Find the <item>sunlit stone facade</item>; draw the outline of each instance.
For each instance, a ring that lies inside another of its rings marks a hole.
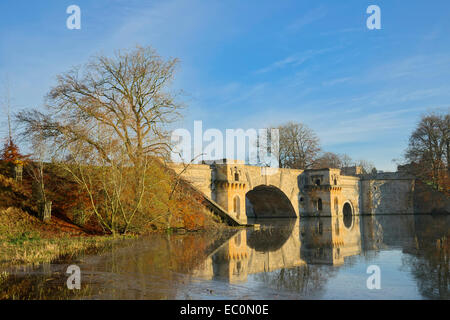
[[[241,223],[247,224],[247,217],[269,218],[312,216],[319,217],[341,217],[343,224],[350,225],[355,222],[360,214],[393,214],[412,213],[413,201],[414,179],[408,176],[402,176],[396,173],[386,174],[362,175],[357,167],[352,170],[343,170],[351,175],[343,175],[340,169],[331,168],[312,170],[302,170],[271,168],[245,165],[243,161],[229,160],[204,164],[197,164],[191,165],[186,169],[182,164],[173,164],[175,171],[180,172],[185,169],[182,176],[210,199],[226,210],[228,214]]]

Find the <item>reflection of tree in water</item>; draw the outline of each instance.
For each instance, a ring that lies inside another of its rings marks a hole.
[[[442,246],[440,247],[429,248],[423,255],[417,256],[409,255],[405,256],[402,262],[404,265],[408,266],[413,276],[416,278],[419,292],[424,296],[431,299],[450,299],[450,293],[449,288],[450,284],[449,269],[449,258],[450,254],[449,245],[450,245],[448,238],[441,242]]]
[[[319,296],[324,293],[324,289],[328,279],[333,276],[338,272],[329,266],[319,265],[304,265],[298,267],[287,269],[282,269],[271,272],[260,273],[255,275],[256,278],[267,286],[274,289],[294,292],[300,294],[300,296]]]
[[[92,287],[88,285],[82,286],[81,290],[69,290],[65,284],[68,276],[63,272],[58,272],[51,275],[45,274],[34,275],[29,277],[23,277],[15,275],[11,275],[0,284],[0,300],[10,300],[14,299],[29,300],[44,300],[46,299],[53,300],[82,299],[81,298],[92,295]]]
[[[417,228],[416,239],[416,248],[407,250],[411,254],[405,255],[402,262],[405,267],[409,269],[411,273],[416,279],[419,292],[426,298],[435,299],[450,299],[450,237],[450,217],[440,217],[436,218],[430,217],[418,217],[416,223]]]
[[[40,270],[22,275],[10,275],[0,286],[0,298],[11,299],[62,299],[85,298],[116,299],[175,299],[179,284],[184,278],[179,274],[187,274],[193,270],[206,259],[208,252],[215,246],[214,242],[222,236],[220,235],[205,234],[169,235],[156,234],[136,240],[131,240],[113,245],[97,255],[89,257],[68,258],[53,266],[59,270]],[[74,263],[80,266],[82,273],[82,290],[68,290],[65,283],[68,276],[65,272],[68,265]]]

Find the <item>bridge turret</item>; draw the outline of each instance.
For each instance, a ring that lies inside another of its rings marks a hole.
[[[335,216],[339,214],[339,203],[343,201],[339,199],[342,197],[342,181],[340,173],[340,169],[328,168],[322,169],[307,170],[301,175],[300,182],[300,188],[301,192],[299,201],[304,215],[323,216]]]
[[[224,208],[237,220],[241,223],[247,224],[246,205],[245,197],[248,187],[247,180],[244,173],[244,161],[231,160],[224,160],[219,163],[215,163],[214,166],[215,173],[214,174],[215,194],[216,202]]]

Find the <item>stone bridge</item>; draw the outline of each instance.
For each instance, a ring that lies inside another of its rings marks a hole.
[[[247,224],[247,217],[266,218],[294,218],[302,216],[330,216],[345,215],[349,221],[355,215],[359,214],[360,178],[356,176],[349,176],[341,175],[340,169],[300,170],[263,167],[245,165],[243,161],[230,160],[224,160],[219,162],[186,165],[182,164],[171,164],[172,168],[208,198],[226,211],[228,215],[242,224]]]

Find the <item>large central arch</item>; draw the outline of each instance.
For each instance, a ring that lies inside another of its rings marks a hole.
[[[291,203],[290,199],[285,194],[285,193],[275,186],[267,185],[260,185],[246,193],[246,212],[248,217],[265,218],[297,218],[296,213],[294,208]]]

